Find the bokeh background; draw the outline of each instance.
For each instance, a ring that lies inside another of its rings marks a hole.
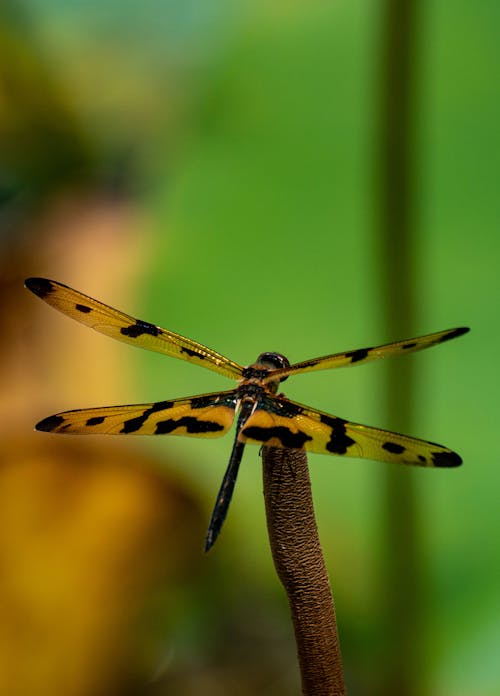
[[[246,365],[264,350],[281,351],[294,361],[468,324],[473,332],[453,343],[398,361],[299,377],[285,385],[289,397],[355,421],[404,431],[454,447],[465,459],[462,469],[438,471],[399,469],[368,461],[310,456],[310,469],[319,529],[333,586],[350,695],[491,696],[499,693],[500,601],[498,416],[499,280],[498,2],[419,2],[168,1],[77,3],[58,0],[3,0],[0,12],[0,244],[1,282],[0,693],[18,696],[298,694],[300,686],[286,598],[275,575],[267,541],[258,448],[247,448],[228,521],[212,553],[202,555],[204,532],[230,450],[230,438],[207,441],[179,438],[65,438],[32,432],[34,421],[66,408],[160,400],[229,388],[227,381],[199,368],[112,342],[62,317],[22,289],[22,279],[33,274],[55,278],[127,312],[193,338]]]

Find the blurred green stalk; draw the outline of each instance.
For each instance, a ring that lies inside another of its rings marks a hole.
[[[381,77],[379,111],[378,152],[379,209],[378,230],[381,259],[382,304],[385,315],[384,340],[395,340],[414,336],[416,324],[416,280],[419,275],[415,266],[416,253],[415,214],[415,168],[414,145],[416,113],[416,54],[418,34],[417,2],[413,0],[386,0],[383,7]],[[380,666],[380,682],[372,693],[388,696],[417,696],[423,693],[422,617],[424,604],[422,574],[424,563],[422,543],[419,533],[417,493],[413,471],[388,466],[383,473],[385,497],[383,501],[383,547],[381,624],[384,628],[383,646],[384,664]],[[411,357],[386,363],[386,419],[391,429],[411,434],[412,430],[415,372],[415,365]]]

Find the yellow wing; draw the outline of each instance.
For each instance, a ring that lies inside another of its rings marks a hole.
[[[458,454],[440,445],[396,433],[349,422],[341,418],[318,411],[281,397],[268,395],[261,402],[242,427],[238,435],[239,440],[246,443],[305,450],[318,453],[365,458],[381,461],[432,467],[458,467],[462,461]]]
[[[374,347],[359,349],[325,356],[304,361],[287,367],[274,370],[265,382],[274,381],[278,378],[283,379],[288,376],[301,373],[361,364],[367,362],[378,359],[418,351],[439,344],[468,332],[469,328],[461,327],[434,333],[420,337]]]
[[[110,406],[67,411],[50,416],[42,420],[35,426],[37,430],[56,433],[91,434],[167,434],[211,438],[223,436],[230,428],[234,418],[236,402],[236,391],[232,390],[188,398],[138,405]]]
[[[243,367],[214,351],[192,340],[144,321],[136,319],[85,295],[59,282],[42,278],[29,278],[25,282],[26,287],[50,305],[75,320],[107,336],[144,348],[188,361],[234,379],[241,379]]]

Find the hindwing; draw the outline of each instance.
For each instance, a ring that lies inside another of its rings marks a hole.
[[[238,439],[243,442],[278,447],[300,449],[318,453],[371,459],[381,461],[432,467],[452,467],[460,465],[462,461],[458,454],[441,445],[385,430],[350,422],[341,418],[308,407],[279,396],[266,395],[243,425],[238,435]]]
[[[36,430],[58,433],[91,434],[138,434],[152,435],[167,434],[211,438],[223,436],[230,428],[234,419],[236,403],[236,390],[147,404],[99,407],[66,411],[45,418],[36,425]]]

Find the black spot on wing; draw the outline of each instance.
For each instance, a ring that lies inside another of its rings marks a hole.
[[[365,348],[363,349],[359,349],[347,352],[345,354],[346,357],[351,359],[351,364],[365,359],[369,355],[370,348]]]
[[[442,339],[442,341],[449,340],[462,335],[466,333],[470,330],[468,327],[460,327],[449,331]]]
[[[460,466],[462,464],[462,460],[460,456],[456,453],[451,451],[437,451],[431,453],[432,463],[437,467],[445,467],[447,468]]]
[[[288,401],[284,399],[279,399],[271,398],[266,395],[261,398],[259,408],[261,410],[287,418],[293,418],[303,413],[304,409],[299,405],[293,402]],[[261,397],[261,393],[257,393],[257,398]]]
[[[120,331],[123,335],[133,338],[136,338],[142,335],[146,334],[154,336],[161,334],[161,329],[153,324],[138,319],[135,323],[129,326],[121,328]]]
[[[301,362],[300,364],[301,368],[307,368],[316,366],[320,361],[321,363],[321,358],[314,358],[309,360]]]
[[[302,449],[307,441],[312,440],[312,437],[301,431],[295,433],[283,426],[272,426],[268,427],[254,426],[250,426],[242,428],[242,434],[246,437],[261,442],[266,443],[274,439],[279,439],[283,448]]]
[[[147,411],[140,416],[135,417],[124,421],[123,426],[120,432],[124,434],[128,434],[136,432],[143,426],[149,417],[150,413],[151,412]]]
[[[190,349],[186,347],[182,347],[180,352],[182,353],[180,354],[184,353],[190,357],[195,357],[199,359],[205,359],[206,356],[201,353],[198,351]]]
[[[75,309],[83,313],[89,313],[93,310],[91,308],[85,305],[80,304],[76,303],[78,304],[75,304]]]
[[[41,298],[45,297],[56,289],[54,285],[50,280],[43,278],[36,277],[32,277],[25,280],[25,286],[36,295]]]
[[[427,458],[425,456],[418,454],[420,455],[417,455],[418,460],[423,464],[427,463]]]
[[[279,402],[283,406],[278,413],[284,417],[293,418],[303,413],[304,409],[300,406],[294,403],[288,402]]]
[[[98,425],[103,423],[105,419],[103,416],[97,416],[89,418],[86,422],[86,426],[93,426]]]
[[[211,406],[219,405],[219,401],[213,397],[207,396],[209,397],[195,397],[190,403],[191,409],[198,409],[205,408]]]
[[[396,454],[401,454],[404,452],[406,448],[400,444],[389,441],[387,441],[382,444],[382,448],[391,453]]]
[[[193,409],[199,409],[214,406],[222,406],[234,409],[235,407],[236,397],[235,393],[229,395],[225,394],[217,396],[212,395],[196,397],[190,400],[190,407]]]
[[[151,407],[145,410],[141,415],[124,421],[123,426],[120,432],[126,434],[137,432],[146,422],[150,416],[152,414],[161,410],[172,408],[173,402],[171,401],[155,402]]]
[[[64,423],[65,419],[59,415],[52,415],[42,420],[36,424],[35,429],[39,431],[47,432],[51,432],[55,430]]]
[[[401,347],[403,350],[410,349],[416,346],[418,342],[414,341],[412,342],[408,342],[402,345]]]
[[[166,401],[157,402],[152,405],[148,410],[148,414],[171,408],[174,406],[174,401],[169,400],[171,401],[164,400]]]
[[[219,432],[224,429],[224,426],[219,423],[212,421],[203,420],[190,416],[184,416],[178,419],[173,418],[158,422],[156,426],[155,434],[168,434],[182,427],[186,427],[186,432],[193,434],[212,432]]]
[[[320,417],[320,421],[331,428],[331,433],[330,438],[326,445],[327,450],[332,453],[341,455],[346,454],[349,447],[355,444],[355,441],[346,434],[346,428],[345,426],[347,422],[344,419],[323,414]]]

